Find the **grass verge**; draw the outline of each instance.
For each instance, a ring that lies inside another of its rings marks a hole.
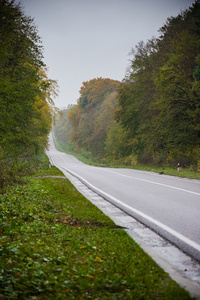
[[[179,167],[181,168],[178,172],[176,168],[171,168],[167,166],[162,167],[148,166],[137,165],[135,166],[115,165],[109,164],[103,164],[99,162],[95,161],[91,158],[84,157],[81,153],[72,152],[65,149],[64,145],[61,145],[58,140],[54,137],[54,141],[58,150],[73,155],[81,161],[86,164],[91,165],[103,167],[126,168],[136,169],[138,170],[156,172],[156,173],[174,176],[180,177],[200,180],[200,172],[196,172],[192,170]]]
[[[18,185],[8,188],[6,193],[0,197],[0,214],[1,222],[0,233],[1,237],[0,256],[0,299],[28,299],[32,300],[43,299],[148,299],[174,299],[178,300],[191,299],[188,293],[169,277],[123,230],[116,228],[114,223],[97,208],[81,195],[66,178],[58,178],[63,174],[53,167],[49,170],[40,171],[40,177],[30,177],[25,185]]]

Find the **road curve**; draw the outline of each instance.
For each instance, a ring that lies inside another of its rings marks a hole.
[[[196,180],[184,179],[171,176],[162,175],[152,172],[148,172],[130,169],[119,169],[95,167],[84,164],[74,157],[65,153],[57,151],[51,136],[49,149],[47,152],[50,162],[62,171],[66,171],[79,179],[93,190],[115,205],[122,209],[140,221],[177,246],[196,260],[200,262],[200,181]]]

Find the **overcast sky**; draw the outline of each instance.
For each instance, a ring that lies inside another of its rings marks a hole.
[[[70,104],[75,104],[80,95],[78,94],[83,81],[88,81],[96,77],[108,78],[121,81],[124,77],[130,56],[128,55],[132,49],[142,40],[145,42],[154,36],[158,38],[158,30],[165,24],[167,17],[176,16],[182,11],[186,10],[196,0],[21,0],[25,14],[34,18],[35,24],[38,28],[44,49],[44,61],[49,69],[48,77],[58,81],[60,91],[58,98],[55,99],[56,106],[60,108],[66,107]]]

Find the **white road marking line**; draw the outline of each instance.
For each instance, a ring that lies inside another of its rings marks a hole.
[[[120,176],[127,177],[129,178],[138,180],[154,184],[167,187],[170,188],[178,190],[185,192],[186,192],[200,196],[200,193],[195,192],[180,188],[169,185],[163,184],[164,183],[159,183],[154,181],[143,179],[136,177],[131,176],[122,174],[120,173],[108,170],[105,169],[105,171],[116,174]]]
[[[122,202],[116,198],[110,195],[105,192],[94,186],[82,177],[72,171],[65,168],[60,167],[60,168],[65,170],[73,175],[83,182],[92,189],[111,199],[116,203],[117,203],[135,213],[141,216],[147,220],[158,226],[171,234],[184,242],[199,251],[200,251],[200,245],[191,240],[174,230],[162,223],[136,209],[135,209],[128,205]],[[168,187],[187,192],[192,193],[198,195],[200,195],[199,193],[197,193],[179,188],[159,183],[156,182],[143,179],[122,174],[112,171],[108,170],[104,170],[112,173],[122,176],[139,180]],[[59,156],[66,162],[64,158],[60,155]]]
[[[77,158],[72,155],[70,155],[70,159],[71,158],[76,162],[82,165],[84,165],[84,163],[83,163],[77,159]],[[68,164],[69,164],[62,155],[62,154],[59,153],[59,157],[63,158],[61,159],[63,160]],[[64,154],[66,154],[65,152]],[[67,155],[69,155],[68,153]]]
[[[200,245],[186,237],[174,230],[162,223],[136,209],[135,209],[128,205],[122,202],[116,198],[110,195],[105,192],[94,186],[82,177],[72,171],[65,168],[61,168],[74,176],[80,180],[85,184],[95,191],[99,192],[100,194],[105,196],[111,199],[116,203],[120,204],[121,206],[126,208],[131,211],[139,215],[158,226],[174,236],[187,244],[192,247],[199,251],[200,251]]]
[[[112,171],[105,169],[102,170],[108,172],[109,172],[117,175],[133,179],[142,181],[158,185],[170,188],[177,190],[178,190],[189,193],[200,196],[200,193],[195,192],[188,190],[176,187],[170,185],[162,184],[164,183],[159,183],[154,181],[143,179],[140,178],[127,175]],[[67,163],[65,159],[63,158],[61,154],[58,155]]]
[[[133,179],[142,181],[158,185],[170,188],[177,190],[178,190],[189,193],[200,196],[200,193],[195,192],[180,188],[169,185],[163,184],[164,183],[159,183],[154,181],[143,179],[136,177],[123,174],[113,171],[105,169],[103,169],[103,171],[109,172],[117,175]],[[64,158],[59,154],[60,157],[66,162]]]

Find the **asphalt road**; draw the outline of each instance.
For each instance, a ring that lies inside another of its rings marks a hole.
[[[127,212],[135,218],[152,229],[187,253],[198,261],[200,261],[200,180],[183,179],[171,176],[162,175],[152,172],[148,172],[130,169],[122,169],[104,168],[85,165],[74,157],[65,153],[57,151],[51,137],[49,149],[47,153],[50,159],[51,163],[64,172],[68,172],[79,179],[93,190],[115,205]]]

